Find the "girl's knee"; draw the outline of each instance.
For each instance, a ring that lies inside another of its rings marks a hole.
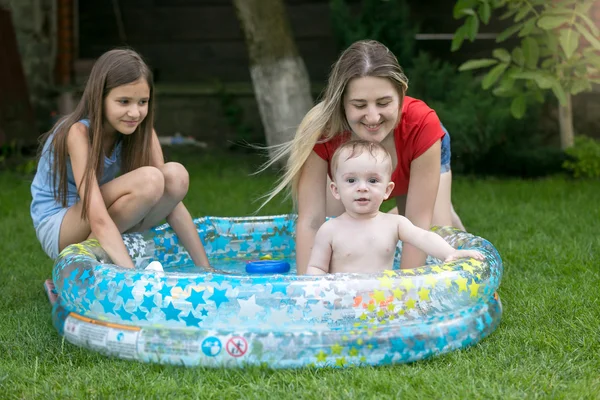
[[[158,168],[150,166],[145,166],[138,169],[138,173],[140,177],[138,181],[139,183],[136,194],[145,198],[150,201],[155,203],[158,202],[163,195],[165,190],[165,179],[163,173]]]
[[[171,197],[181,199],[183,199],[187,193],[189,185],[189,175],[187,170],[182,164],[174,162],[168,162],[161,169],[164,179],[164,192]]]

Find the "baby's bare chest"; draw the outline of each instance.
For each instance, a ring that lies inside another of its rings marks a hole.
[[[397,233],[394,228],[386,224],[383,224],[375,228],[365,229],[350,227],[344,227],[337,230],[332,241],[332,248],[335,258],[358,257],[362,255],[378,255],[385,258],[394,256],[398,240]]]

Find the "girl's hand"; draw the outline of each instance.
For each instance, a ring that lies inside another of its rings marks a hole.
[[[477,260],[484,261],[485,257],[481,252],[474,250],[456,250],[450,254],[444,261],[444,262],[448,262],[464,258],[473,258]]]

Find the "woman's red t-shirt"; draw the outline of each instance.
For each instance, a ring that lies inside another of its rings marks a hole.
[[[445,134],[437,114],[422,101],[411,97],[405,96],[402,109],[400,122],[394,130],[394,138],[398,162],[391,179],[396,184],[390,197],[405,195],[408,191],[411,162],[420,156]],[[329,175],[331,176],[330,162],[335,150],[352,136],[350,132],[344,132],[327,142],[315,144],[313,151],[328,163]]]

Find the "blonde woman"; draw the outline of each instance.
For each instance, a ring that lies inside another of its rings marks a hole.
[[[333,198],[328,188],[331,171],[331,159],[336,149],[343,143],[351,139],[361,139],[380,143],[391,155],[393,168],[392,179],[395,185],[390,197],[395,198],[397,207],[392,211],[404,215],[417,227],[428,229],[433,225],[453,226],[465,230],[453,209],[451,201],[450,139],[434,111],[421,101],[407,96],[408,80],[394,55],[381,43],[369,40],[356,42],[343,52],[333,67],[322,100],[309,111],[299,126],[294,139],[277,150],[271,162],[287,157],[285,172],[275,188],[265,196],[267,202],[284,189],[289,188],[298,213],[296,232],[297,269],[299,274],[305,274],[317,231],[328,216],[337,216],[345,212],[341,202]],[[413,268],[424,264],[426,254],[407,243],[403,249],[401,268]]]

